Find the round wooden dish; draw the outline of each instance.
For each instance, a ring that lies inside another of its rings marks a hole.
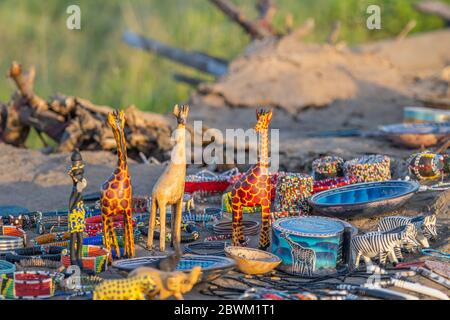
[[[271,253],[263,251],[258,249],[234,246],[229,246],[225,248],[225,254],[236,261],[238,269],[242,272],[248,274],[264,274],[269,272],[276,268],[281,262],[281,259],[275,255]]]

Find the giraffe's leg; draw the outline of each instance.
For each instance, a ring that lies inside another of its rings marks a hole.
[[[115,250],[117,259],[118,258],[120,258],[120,249],[117,238],[114,228],[114,221],[113,216],[109,216],[107,219],[109,232],[110,233],[111,243]]]
[[[243,214],[242,207],[238,204],[234,204],[233,202],[232,209],[233,218],[232,225],[232,245],[235,246],[241,246],[241,241],[244,235],[243,236],[242,227],[242,212]]]
[[[103,238],[103,243],[106,248],[110,253],[111,251],[111,246],[110,235],[109,231],[108,218],[107,214],[109,214],[108,210],[104,209],[102,209],[102,218]],[[109,262],[113,261],[112,260],[112,254],[110,254],[109,257]]]
[[[172,235],[171,240],[171,246],[173,249],[174,243],[174,239],[175,221],[176,205],[172,205],[171,208],[171,231]]]
[[[181,230],[182,210],[183,200],[181,197],[176,204],[175,206],[176,208],[175,215],[172,215],[172,219],[174,220],[174,224],[172,232],[172,239],[175,243],[177,248],[179,248],[179,244],[181,243]]]
[[[134,236],[132,218],[132,211],[130,207],[123,212],[125,212],[124,219],[124,240],[125,250],[124,255],[128,257],[133,257],[135,254]]]
[[[166,204],[164,203],[159,203],[160,223],[160,240],[159,238],[160,244],[160,251],[163,252],[165,251],[165,247],[166,235],[165,230],[166,232]]]
[[[152,202],[151,206],[151,210],[150,214],[148,231],[147,240],[147,248],[148,250],[152,250],[154,233],[156,221],[157,205],[157,200],[155,195],[152,195],[151,202]]]
[[[268,247],[270,243],[270,236],[269,232],[270,226],[270,206],[262,206],[261,208],[262,222],[260,236],[259,244],[259,248],[262,250],[266,250]]]

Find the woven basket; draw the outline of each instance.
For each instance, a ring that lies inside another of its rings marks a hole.
[[[256,249],[252,248],[238,247],[234,246],[230,246],[225,248],[225,254],[236,261],[238,269],[242,272],[248,274],[264,274],[269,272],[276,268],[281,262],[281,259],[275,255],[271,253]]]

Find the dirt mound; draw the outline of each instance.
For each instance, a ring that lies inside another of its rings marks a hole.
[[[227,75],[221,78],[215,83],[202,84],[193,99],[208,101],[213,100],[212,96],[219,97],[223,104],[234,107],[258,107],[262,105],[282,108],[292,114],[297,114],[300,110],[310,107],[322,107],[337,101],[348,100],[361,100],[377,98],[386,91],[395,92],[398,96],[409,95],[413,76],[441,68],[450,60],[450,40],[450,31],[439,31],[408,38],[402,41],[387,41],[351,49],[344,46],[333,46],[326,44],[312,44],[301,42],[292,36],[287,36],[278,41],[266,41],[262,44],[254,43],[243,55],[232,62]]]

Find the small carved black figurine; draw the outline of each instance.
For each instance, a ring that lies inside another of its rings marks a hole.
[[[82,269],[82,249],[83,235],[85,228],[85,213],[86,213],[83,202],[82,191],[87,187],[87,181],[84,177],[84,164],[81,155],[76,149],[71,156],[72,165],[68,173],[73,181],[73,187],[69,202],[68,227],[70,234],[70,257],[72,265],[77,265]]]

